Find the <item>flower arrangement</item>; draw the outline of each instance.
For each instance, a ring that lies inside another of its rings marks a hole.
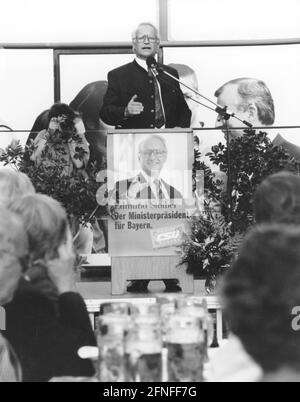
[[[242,234],[232,235],[231,224],[226,223],[224,217],[218,214],[214,215],[210,213],[197,218],[192,218],[191,223],[191,234],[187,236],[182,246],[182,264],[187,263],[187,273],[200,275],[206,277],[206,288],[209,294],[213,290],[217,278],[225,272],[230,266],[232,260],[243,238]]]

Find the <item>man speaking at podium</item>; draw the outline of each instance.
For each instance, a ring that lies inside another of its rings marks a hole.
[[[157,55],[160,43],[159,33],[156,27],[150,23],[141,23],[132,34],[133,51],[136,56],[133,62],[120,67],[108,73],[108,87],[100,113],[101,119],[107,124],[123,129],[159,129],[180,127],[189,129],[191,121],[191,113],[178,83],[167,76],[161,76],[155,77],[147,64],[147,59]],[[149,281],[134,281],[127,287],[128,292],[146,293]],[[177,282],[173,280],[165,280],[166,292],[175,292],[181,290]],[[174,69],[163,65],[164,69],[178,79],[178,72]]]
[[[162,74],[156,78],[149,69],[146,62],[148,58],[153,57],[158,53],[160,42],[159,34],[157,28],[150,23],[141,23],[132,35],[133,51],[136,56],[133,62],[120,67],[108,73],[108,87],[100,113],[101,119],[107,124],[115,126],[122,129],[137,129],[172,128],[176,127],[189,128],[191,120],[191,113],[185,100],[178,83],[169,77]],[[178,72],[174,69],[167,66],[163,66],[164,69],[178,79]]]

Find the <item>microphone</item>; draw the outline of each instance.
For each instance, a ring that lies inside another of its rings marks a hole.
[[[235,113],[229,110],[227,106],[224,107],[218,106],[214,109],[218,115],[222,116],[224,120],[229,120],[231,117],[236,119],[243,123],[245,125],[250,128],[254,127],[253,126],[252,124],[245,120],[243,120],[237,117]]]
[[[157,72],[158,67],[158,63],[157,62],[153,56],[149,56],[151,57],[148,57],[146,61],[148,68],[150,68],[150,69],[155,77],[157,77],[159,74],[158,70]]]

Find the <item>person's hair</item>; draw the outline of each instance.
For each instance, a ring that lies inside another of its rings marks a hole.
[[[268,225],[256,226],[246,238],[236,261],[225,277],[223,288],[223,301],[225,316],[228,321],[230,330],[241,340],[247,352],[263,369],[267,373],[274,372],[284,367],[300,371],[300,350],[299,333],[292,329],[292,311],[295,306],[300,306],[300,226],[274,224]]]
[[[139,29],[144,26],[150,26],[154,30],[156,38],[159,40],[160,40],[160,36],[158,28],[153,24],[149,22],[142,22],[144,23],[140,23],[137,27],[132,33],[132,40],[134,41],[136,39]]]
[[[261,183],[254,194],[254,212],[257,223],[291,223],[300,224],[300,177],[295,174],[288,172],[281,172],[270,176]]]
[[[261,123],[265,125],[272,125],[275,120],[275,108],[273,99],[270,91],[264,81],[252,78],[238,78],[240,79],[235,79],[228,82],[221,87],[215,92],[215,96],[219,97],[228,85],[237,85],[237,90],[242,99],[242,103],[239,108],[244,108],[248,106],[250,102],[254,102],[257,108],[258,113],[258,117]]]
[[[66,240],[68,224],[68,221],[66,212],[59,202],[45,195],[39,194],[27,195],[13,203],[12,210],[21,216],[29,238],[29,250],[32,263],[40,259],[43,260],[46,258],[56,258],[58,255],[58,250],[62,243]]]
[[[10,169],[6,168],[0,168],[0,205],[9,208],[12,202],[26,194],[34,194],[35,190],[33,185],[31,181],[27,175],[23,173],[14,171]]]
[[[191,76],[193,77],[195,85],[195,87],[194,89],[198,90],[198,81],[197,76],[195,72],[192,68],[187,65],[183,64],[178,64],[172,63],[168,65],[178,71],[178,73],[180,78],[183,78]]]
[[[9,293],[17,287],[22,271],[26,271],[26,258],[28,255],[28,238],[22,222],[21,218],[11,211],[0,206],[0,305],[4,303],[7,299],[11,299],[14,295]],[[7,278],[7,274],[10,279],[9,289],[8,284],[3,278]]]
[[[79,113],[74,111],[71,107],[66,104],[58,102],[57,102],[50,108],[48,116],[48,125],[49,125],[52,118],[56,118],[62,115],[66,117],[66,119],[61,125],[62,130],[66,131],[70,131],[74,130],[74,123],[76,119],[81,118],[80,114]]]
[[[154,139],[160,141],[163,145],[166,151],[168,150],[166,141],[162,136],[158,135],[150,135],[152,136],[148,137],[142,141],[140,142],[139,147],[139,152],[141,153],[145,144],[146,143],[151,140]]]

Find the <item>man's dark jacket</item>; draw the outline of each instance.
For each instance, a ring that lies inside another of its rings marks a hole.
[[[138,175],[137,177],[117,182],[115,186],[115,199],[117,203],[122,200],[126,200],[128,197],[127,193],[133,183],[136,182],[145,183],[145,179],[143,175]],[[165,188],[171,201],[178,200],[182,200],[183,198],[182,194],[178,190],[161,179],[161,181]],[[150,186],[146,186],[142,191],[137,193],[135,199],[146,200],[155,200],[155,194],[153,194]]]
[[[100,117],[106,124],[113,125],[119,128],[126,129],[151,129],[155,128],[155,115],[154,78],[149,76],[146,70],[135,61],[111,71],[108,75],[108,89],[104,98],[104,102],[100,112]],[[178,83],[162,73],[158,77],[161,87],[162,97],[166,118],[165,128],[172,128],[176,127],[189,128],[191,119],[191,112],[188,107]],[[138,95],[137,102],[141,102],[144,106],[144,111],[140,115],[127,118],[124,117],[126,107],[134,95]],[[164,65],[165,70],[178,79],[178,72],[174,69]]]
[[[62,377],[66,376],[77,377],[90,377],[94,375],[94,368],[90,362],[79,358],[77,351],[83,346],[94,346],[96,342],[84,301],[79,294],[71,292],[63,294],[57,299],[57,303],[54,303],[38,291],[30,284],[22,280],[12,302],[5,306],[6,316],[6,330],[3,334],[13,347],[21,363],[24,382],[47,382],[53,377]]]

